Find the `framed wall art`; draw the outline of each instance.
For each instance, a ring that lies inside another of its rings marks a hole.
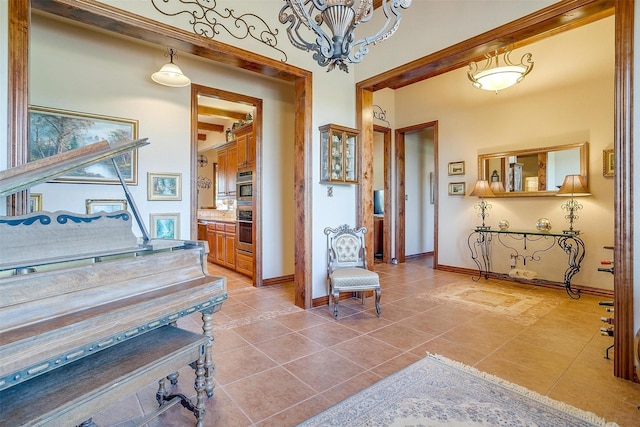
[[[148,172],[148,200],[181,200],[181,173],[156,173]]]
[[[32,161],[86,146],[105,140],[111,143],[126,140],[134,140],[138,138],[138,122],[134,120],[103,116],[92,114],[68,111],[42,107],[30,106],[29,113],[28,161]],[[54,179],[54,182],[89,183],[120,184],[112,159],[107,159],[75,170]],[[126,183],[130,185],[137,185],[137,150],[133,150],[115,157],[116,163],[121,172]]]
[[[465,162],[463,161],[460,161],[456,162],[452,162],[448,163],[448,175],[464,175],[465,173]]]
[[[127,209],[127,201],[123,199],[86,199],[86,213],[91,214],[99,212],[106,212],[108,213]]]
[[[460,196],[464,196],[465,194],[465,182],[455,182],[453,183],[449,183],[448,189],[448,193],[449,195]]]
[[[42,209],[42,194],[40,193],[30,193],[29,198],[29,212],[31,213],[35,212],[43,210]]]
[[[608,177],[614,177],[614,172],[615,162],[614,151],[613,149],[607,149],[603,151],[603,176]]]
[[[179,225],[180,213],[165,213],[163,214],[150,214],[150,234],[151,238],[164,239],[179,239]]]

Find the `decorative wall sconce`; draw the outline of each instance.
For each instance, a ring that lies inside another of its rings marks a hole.
[[[370,44],[376,44],[392,36],[398,27],[402,16],[398,8],[407,9],[413,0],[382,0],[382,8],[387,19],[381,29],[373,35],[354,41],[354,33],[355,27],[370,20],[374,13],[373,0],[358,0],[358,6],[354,7],[355,0],[285,0],[286,4],[280,11],[279,19],[282,24],[289,24],[287,31],[291,43],[296,47],[305,51],[313,51],[313,57],[321,67],[328,66],[327,71],[333,70],[337,65],[339,69],[348,72],[347,63],[359,63],[368,52]],[[300,26],[304,26],[313,32],[310,36],[313,43],[307,42],[303,35],[304,31],[300,31]]]
[[[151,78],[155,82],[162,85],[173,87],[182,87],[190,85],[191,81],[173,61],[174,56],[177,56],[176,52],[172,49],[170,47],[165,55],[170,57],[170,62],[162,66],[160,70],[152,74]]]
[[[526,75],[530,73],[534,64],[531,60],[532,55],[529,53],[523,55],[519,64],[513,63],[509,57],[511,50],[506,50],[502,56],[502,61],[500,61],[500,55],[497,49],[491,57],[491,53],[485,55],[486,60],[481,70],[476,62],[469,63],[468,77],[472,82],[473,86],[480,89],[498,92],[498,91],[512,86],[522,81]]]
[[[490,215],[485,211],[491,209],[491,205],[486,202],[485,197],[494,197],[495,195],[492,191],[490,187],[489,182],[485,180],[480,180],[476,182],[476,183],[470,195],[480,197],[480,202],[475,205],[474,208],[479,210],[478,216],[482,218],[482,225],[475,228],[480,231],[486,231],[490,229],[490,226],[485,225],[485,218]]]
[[[581,175],[566,175],[562,185],[556,194],[558,196],[571,196],[570,200],[562,205],[561,204],[561,209],[565,210],[568,214],[564,216],[569,222],[570,226],[568,230],[563,230],[563,233],[572,234],[579,234],[580,230],[574,230],[573,225],[575,220],[579,219],[579,216],[575,213],[584,207],[573,198],[577,196],[586,196],[591,195],[588,190]]]

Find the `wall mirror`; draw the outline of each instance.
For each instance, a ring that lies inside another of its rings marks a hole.
[[[547,196],[555,195],[558,189],[562,184],[565,176],[572,174],[581,174],[588,187],[588,142],[577,143],[550,147],[508,151],[497,153],[483,154],[478,156],[478,180],[488,180],[496,197],[524,197]]]

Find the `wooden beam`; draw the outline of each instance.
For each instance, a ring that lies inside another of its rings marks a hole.
[[[459,68],[466,67],[470,62],[482,60],[485,54],[498,48],[511,45],[515,48],[524,46],[564,31],[590,23],[614,13],[614,0],[570,0],[557,3],[525,17],[479,35],[403,65],[358,83],[363,89],[375,91],[387,88],[398,89]]]
[[[217,124],[208,123],[199,121],[197,126],[199,130],[207,131],[211,131],[221,133],[223,133],[225,129],[223,125]]]
[[[206,138],[207,140],[206,134],[202,134],[198,133],[198,138],[197,136],[198,141],[206,141]]]
[[[224,109],[198,105],[198,114],[203,115],[207,115],[223,117],[239,120],[243,120],[246,119],[246,113],[232,111]]]

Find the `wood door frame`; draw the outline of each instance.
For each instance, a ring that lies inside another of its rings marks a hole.
[[[384,154],[383,165],[383,178],[384,200],[383,234],[383,256],[382,263],[390,263],[391,243],[391,220],[392,216],[390,191],[391,187],[391,177],[392,179],[390,164],[391,166],[391,135],[392,129],[378,125],[374,125],[373,130],[375,132],[382,133],[384,140],[383,142],[384,146],[383,150]]]
[[[28,138],[28,98],[30,17],[33,9],[92,27],[132,38],[155,45],[169,47],[219,63],[247,70],[258,74],[293,83],[295,92],[294,101],[295,114],[294,127],[294,234],[296,238],[294,244],[294,283],[295,305],[302,308],[312,308],[312,218],[304,213],[311,211],[312,105],[312,72],[239,48],[202,37],[94,0],[9,0],[8,7],[9,30],[8,39],[9,62],[8,67],[9,96],[8,103],[8,150],[9,168],[26,163],[26,150]],[[27,209],[28,193],[24,191],[7,198],[7,214],[14,215],[25,213]],[[196,222],[196,211],[192,207],[190,220],[192,224]],[[191,237],[197,239],[197,232]]]
[[[213,97],[221,100],[251,105],[255,108],[253,118],[255,141],[255,151],[253,191],[253,228],[252,233],[254,249],[253,256],[253,285],[259,287],[263,285],[262,271],[263,273],[262,254],[263,247],[262,239],[256,239],[256,236],[262,236],[262,139],[263,103],[262,99],[218,89],[191,83],[191,176],[197,176],[198,138],[198,95]],[[197,211],[197,180],[191,180],[191,188],[192,212]],[[196,220],[191,223],[192,228],[191,233],[197,235]]]
[[[395,217],[396,229],[395,241],[396,257],[399,263],[403,263],[406,259],[406,255],[405,251],[406,247],[405,240],[406,231],[405,212],[405,200],[406,186],[405,165],[406,161],[405,150],[405,134],[415,132],[430,128],[434,128],[434,136],[433,140],[434,148],[434,184],[435,188],[434,193],[434,237],[433,268],[438,269],[438,203],[439,199],[438,194],[438,163],[438,121],[433,121],[398,129],[395,132],[396,168],[396,213]]]
[[[638,381],[634,365],[633,270],[633,166],[632,162],[633,144],[633,73],[634,3],[626,0],[566,0],[554,4],[521,18],[462,42],[357,83],[356,88],[356,104],[358,125],[363,139],[363,148],[369,145],[367,138],[372,138],[372,126],[373,92],[386,88],[397,89],[461,67],[466,67],[470,62],[481,60],[484,53],[503,45],[506,39],[516,47],[523,46],[553,35],[615,14],[615,76],[614,151],[616,158],[614,181],[615,192],[614,211],[614,261],[616,268],[614,279],[615,336],[614,345],[614,375],[621,378]],[[362,185],[358,206],[357,221],[367,227],[373,226],[371,188]],[[367,169],[369,152],[363,151],[363,177],[373,169]]]

